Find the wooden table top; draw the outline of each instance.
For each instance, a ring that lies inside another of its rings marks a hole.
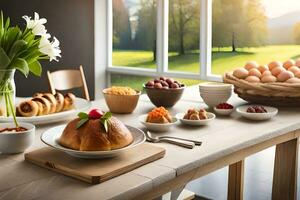
[[[177,176],[234,152],[239,151],[251,146],[294,130],[300,129],[299,109],[294,109],[285,108],[279,110],[278,115],[271,120],[262,122],[254,122],[241,118],[237,113],[233,113],[231,117],[217,117],[210,125],[201,127],[189,127],[178,124],[168,133],[160,133],[204,141],[201,147],[196,147],[192,150],[165,143],[154,144],[166,148],[166,156],[163,158],[105,182],[97,185],[91,185],[45,169],[24,161],[24,154],[10,155],[0,155],[0,199],[23,199],[21,200],[33,199],[130,199],[149,191],[156,186],[173,179]],[[191,87],[186,90],[181,101],[176,104],[170,111],[173,115],[179,112],[185,112],[188,108],[197,107],[206,107],[199,95],[198,87]],[[154,107],[146,96],[142,96],[134,113],[130,115],[115,115],[125,123],[143,129],[143,126],[138,122],[137,117],[142,114],[146,113]],[[60,123],[40,126],[37,127],[35,144],[26,151],[29,151],[46,146],[40,140],[40,136],[47,128],[66,123],[65,121]],[[92,102],[94,106],[106,110],[107,108],[103,99]],[[228,101],[235,105],[246,103],[234,96]]]

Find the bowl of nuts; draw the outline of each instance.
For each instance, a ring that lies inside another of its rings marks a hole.
[[[147,95],[152,103],[156,106],[159,107],[161,106],[166,107],[171,107],[175,105],[180,99],[186,86],[185,85],[180,83],[180,82],[173,79],[171,78],[161,77],[153,80],[149,80],[148,82],[143,85],[145,91],[146,91]]]

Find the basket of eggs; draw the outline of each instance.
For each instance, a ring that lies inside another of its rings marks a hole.
[[[260,65],[254,61],[247,62],[245,66],[241,68],[236,69],[232,72],[225,73],[223,77],[224,82],[227,83],[233,84],[235,93],[237,93],[239,97],[249,102],[266,105],[278,106],[293,107],[300,107],[300,59],[296,60],[298,61],[290,60],[283,63],[276,61],[271,62],[267,65]]]

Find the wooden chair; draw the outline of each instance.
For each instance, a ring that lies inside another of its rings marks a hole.
[[[52,72],[48,71],[47,72],[48,79],[51,91],[54,95],[56,92],[56,90],[61,90],[59,91],[72,89],[74,88],[78,88],[82,87],[84,96],[86,100],[90,101],[89,93],[88,90],[84,73],[83,68],[80,64],[78,71],[77,69],[73,70],[73,69],[64,70],[60,70]]]

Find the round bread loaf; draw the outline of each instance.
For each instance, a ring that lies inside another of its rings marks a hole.
[[[61,136],[58,142],[63,146],[76,150],[85,151],[105,151],[122,148],[132,143],[133,139],[132,135],[128,129],[121,121],[114,117],[111,117],[109,120],[108,132],[105,132],[104,126],[100,123],[100,119],[89,119],[87,123],[80,127],[81,128],[75,129],[80,119],[79,118],[75,119],[68,123]]]

